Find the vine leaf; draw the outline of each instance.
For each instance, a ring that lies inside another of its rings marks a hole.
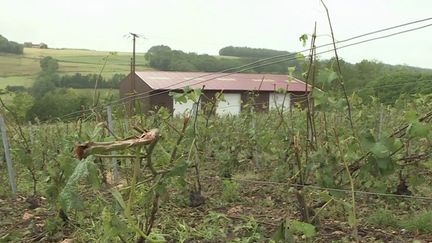
[[[426,137],[428,136],[430,132],[430,128],[425,124],[423,124],[417,121],[415,121],[410,124],[407,130],[407,133],[412,137],[417,137],[419,138]]]
[[[306,34],[304,34],[299,37],[299,41],[301,41],[304,48],[305,45],[306,47],[306,43],[308,39],[308,35]]]
[[[338,74],[336,72],[332,71],[331,71],[327,79],[327,84],[330,84],[331,83],[338,78]]]
[[[80,161],[75,168],[73,172],[69,178],[65,186],[61,192],[59,196],[60,203],[65,210],[68,211],[72,209],[77,209],[83,207],[82,202],[78,195],[78,188],[79,182],[82,178],[86,177],[90,183],[94,187],[100,187],[100,182],[98,176],[98,172],[96,166],[93,162],[94,158],[93,156],[90,156],[85,159]]]
[[[124,201],[122,196],[119,191],[113,188],[113,189],[110,190],[111,193],[118,203],[122,208],[124,210],[126,207],[126,205]]]

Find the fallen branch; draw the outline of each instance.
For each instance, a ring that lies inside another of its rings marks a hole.
[[[75,154],[78,159],[83,159],[90,155],[95,154],[106,154],[113,151],[123,150],[139,146],[152,144],[159,139],[160,133],[159,129],[151,129],[150,131],[144,132],[141,136],[118,141],[106,142],[88,142],[81,144],[75,145]]]

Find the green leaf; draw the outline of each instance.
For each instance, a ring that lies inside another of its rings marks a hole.
[[[350,209],[348,217],[348,223],[351,227],[355,225],[357,220],[356,219],[352,211]]]
[[[408,179],[408,183],[410,186],[411,187],[415,188],[427,182],[427,180],[424,176],[420,175],[416,174],[418,175],[413,176],[409,176]]]
[[[299,41],[301,41],[303,46],[305,46],[308,39],[308,35],[306,34],[304,34],[299,37]]]
[[[296,56],[297,61],[301,62],[305,60],[305,56],[301,53],[297,53]]]
[[[111,192],[113,196],[121,207],[122,207],[123,211],[126,207],[126,205],[124,201],[122,196],[119,191],[113,188],[109,191]]]
[[[336,72],[332,71],[331,71],[327,79],[327,84],[330,84],[331,83],[338,78],[338,74]]]
[[[68,179],[66,184],[59,195],[59,199],[61,204],[65,210],[69,210],[75,208],[81,208],[83,206],[78,194],[78,185],[81,178],[87,177],[90,183],[94,186],[99,184],[97,173],[96,167],[93,162],[94,158],[93,156],[89,156],[84,160],[82,160],[78,163],[70,177]]]
[[[407,130],[407,133],[412,137],[426,137],[429,135],[430,129],[427,125],[417,121],[410,124]]]
[[[310,238],[316,235],[316,233],[315,226],[314,226],[311,224],[295,220],[291,221],[290,224],[289,228],[294,232],[292,233],[300,233],[304,235],[305,237]]]
[[[99,135],[100,135],[102,130],[104,129],[103,124],[98,124],[95,128],[90,136],[90,139],[93,140],[99,140],[97,139]]]
[[[94,162],[92,161],[91,161],[87,163],[87,177],[88,181],[92,187],[97,188],[101,187],[100,186],[100,182],[98,170]]]
[[[377,158],[374,156],[370,156],[368,159],[368,161],[372,167],[372,172],[379,172],[379,174],[374,174],[377,176],[388,175],[394,172],[395,166],[394,160],[390,158],[392,157]]]
[[[288,226],[288,219],[285,219],[278,228],[276,232],[273,234],[272,239],[277,242],[295,243],[295,240],[292,234],[287,226]]]
[[[289,76],[292,76],[294,72],[296,69],[296,67],[294,66],[292,67],[288,67],[288,72]]]
[[[186,172],[188,168],[190,163],[188,161],[184,160],[176,165],[175,166],[171,171],[166,174],[165,177],[166,178],[177,176],[183,176]]]
[[[387,157],[390,153],[389,149],[386,146],[386,145],[380,142],[377,142],[372,146],[371,151],[377,159],[378,158],[383,158]]]
[[[409,122],[413,122],[417,121],[418,117],[416,112],[414,111],[407,111],[405,114],[405,119]]]

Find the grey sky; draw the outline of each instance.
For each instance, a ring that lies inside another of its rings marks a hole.
[[[330,41],[328,25],[324,9],[318,0],[265,0],[260,1],[250,0],[156,0],[151,1],[127,0],[118,1],[110,0],[0,0],[0,33],[9,39],[21,42],[27,41],[47,43],[50,47],[85,48],[98,50],[129,51],[131,47],[131,41],[123,36],[129,32],[136,32],[148,38],[137,41],[137,51],[144,52],[153,45],[164,44],[176,49],[191,52],[217,54],[220,48],[228,45],[256,47],[292,51],[304,49],[297,38],[304,33],[311,33],[316,20],[318,31],[318,44],[324,44]],[[381,28],[432,16],[432,0],[327,0],[336,37],[339,40]],[[432,68],[432,27],[421,30],[341,50],[339,56],[353,63],[364,59],[374,59],[392,64],[405,64],[428,68]]]

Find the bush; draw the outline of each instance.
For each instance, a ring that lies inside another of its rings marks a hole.
[[[37,118],[41,120],[46,120],[55,117],[59,117],[66,114],[80,110],[81,106],[85,105],[89,103],[89,98],[78,94],[70,89],[57,89],[47,93],[40,98],[37,98],[33,106],[29,111],[29,118],[32,119]],[[49,109],[46,108],[49,107]]]
[[[6,91],[11,92],[22,92],[26,91],[26,88],[23,86],[12,86],[8,85],[6,88]]]
[[[380,209],[370,215],[367,219],[367,223],[374,226],[380,227],[384,226],[396,228],[401,229],[405,229],[412,232],[428,233],[432,233],[432,212],[427,211],[419,213],[415,215],[410,215],[406,216],[402,219],[398,219],[395,214],[395,213],[389,210],[384,209]]]

